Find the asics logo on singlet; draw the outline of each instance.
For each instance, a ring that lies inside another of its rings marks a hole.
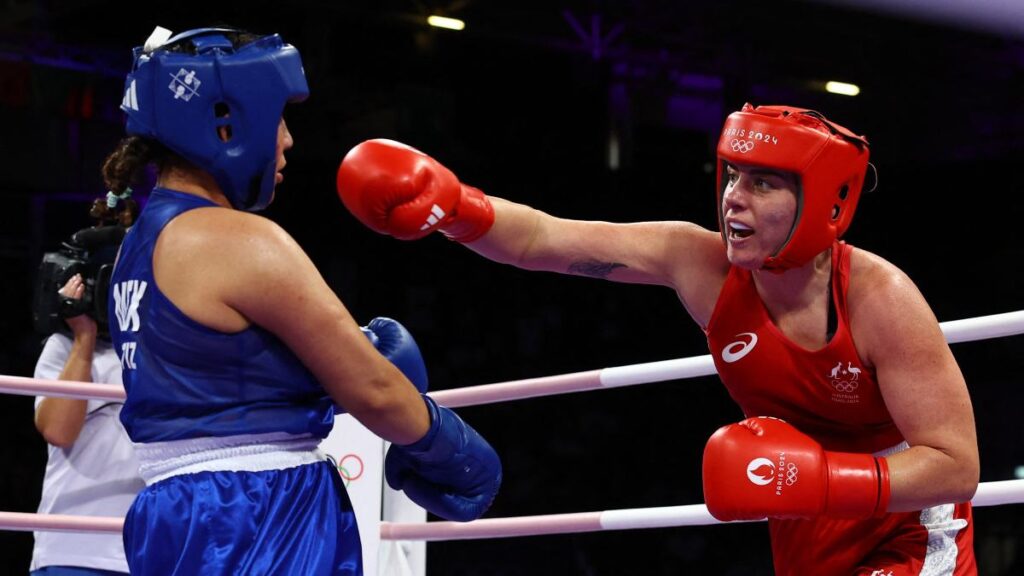
[[[757,344],[758,338],[755,333],[741,333],[736,335],[737,338],[750,337],[749,342],[745,340],[741,340],[728,344],[722,349],[721,356],[726,363],[733,363],[741,359],[751,352]]]
[[[426,230],[439,222],[446,214],[443,209],[436,204],[431,207],[431,213],[426,220],[426,222],[421,226],[420,230]]]
[[[871,576],[893,576],[893,572],[890,570],[891,571],[886,571],[879,569],[881,570],[874,570],[871,574]]]
[[[128,280],[114,285],[113,292],[115,303],[115,312],[119,328],[123,332],[138,332],[140,325],[138,308],[147,287],[146,281]]]
[[[730,143],[732,151],[742,153],[747,153],[753,150],[755,146],[755,142],[750,140],[733,139]]]

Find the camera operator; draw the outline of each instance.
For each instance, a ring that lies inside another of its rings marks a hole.
[[[121,404],[107,401],[46,397],[36,397],[34,424],[48,443],[48,459],[38,513],[94,516],[123,516],[143,486],[133,448],[119,420]],[[123,233],[123,228],[116,233],[98,228],[84,229],[63,246],[61,252],[47,254],[41,265],[34,310],[37,328],[45,332],[51,331],[35,368],[35,378],[93,382],[121,385],[120,363],[105,329],[106,290],[108,285],[104,278]],[[68,576],[126,574],[128,570],[120,534],[36,532],[31,569],[32,576]]]

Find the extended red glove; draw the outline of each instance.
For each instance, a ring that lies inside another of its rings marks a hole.
[[[379,139],[362,142],[353,148],[342,161],[337,174],[337,189],[342,202],[354,216],[372,230],[406,240],[419,239],[436,230],[440,230],[451,239],[461,242],[470,242],[477,239],[489,230],[494,220],[494,209],[485,195],[475,188],[461,184],[452,172],[432,158],[415,149],[394,141]]]
[[[759,417],[722,427],[711,436],[705,448],[703,462],[703,484],[706,503],[711,514],[721,521],[824,516],[843,518],[867,518],[884,514],[887,510],[890,494],[888,468],[885,459],[867,454],[827,452],[814,440],[783,421],[773,418]]]

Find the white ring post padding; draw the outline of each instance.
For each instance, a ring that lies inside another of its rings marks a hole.
[[[678,506],[631,509],[549,515],[486,519],[463,523],[453,522],[397,523],[381,522],[381,540],[426,540],[430,541],[491,538],[602,531],[718,524],[722,523],[711,516],[704,504]],[[45,531],[121,532],[123,519],[115,518],[0,512],[0,530]],[[971,504],[977,507],[1024,503],[1024,479],[981,483]]]
[[[711,355],[685,358],[617,367],[439,391],[429,393],[438,403],[450,407],[467,406],[606,388],[697,377],[715,373]],[[0,393],[65,397],[71,398],[124,400],[124,389],[114,386],[81,382],[44,380],[0,375]],[[1024,310],[1006,313],[946,322],[940,324],[948,342],[953,343],[1008,336],[1024,333]]]

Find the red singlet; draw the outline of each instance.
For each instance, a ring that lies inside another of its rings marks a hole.
[[[731,267],[705,332],[719,376],[746,416],[772,416],[781,418],[820,442],[826,450],[867,453],[890,453],[906,447],[884,403],[873,372],[863,364],[850,333],[847,309],[851,246],[837,241],[832,248],[832,296],[837,318],[835,335],[822,349],[810,351],[791,341],[772,321],[756,289],[750,270]],[[932,507],[919,512],[891,513],[879,519],[857,521],[822,518],[803,520],[769,520],[776,576],[799,576],[808,574],[874,576],[976,575],[970,503]]]

